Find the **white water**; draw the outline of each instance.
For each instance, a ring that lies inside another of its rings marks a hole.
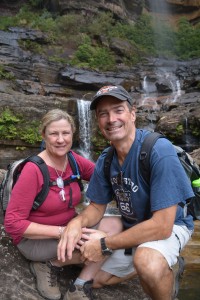
[[[153,111],[159,110],[160,108],[157,102],[157,100],[162,98],[162,104],[167,104],[174,103],[178,101],[183,92],[181,89],[181,84],[179,80],[172,72],[168,71],[165,70],[165,68],[161,68],[157,70],[156,71],[155,77],[154,81],[149,81],[147,76],[144,76],[143,83],[142,81],[142,86],[143,92],[141,96],[141,105],[144,106],[149,107],[150,110]],[[164,93],[159,93],[157,90],[156,84],[166,85],[171,91],[171,92]]]
[[[81,99],[82,100],[77,100],[78,111],[79,121],[79,127],[80,147],[80,152],[85,158],[90,159],[91,159],[91,140],[90,136],[91,130],[91,116],[90,105],[90,101],[86,101]]]

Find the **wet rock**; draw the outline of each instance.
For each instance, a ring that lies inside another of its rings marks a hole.
[[[0,258],[1,256],[0,264],[0,283],[1,281],[0,290],[0,298],[4,300],[16,299],[25,300],[40,300],[45,299],[39,295],[36,289],[35,280],[29,269],[29,263],[19,252],[16,247],[13,246],[11,241],[9,237],[5,234],[4,230],[3,225],[0,225]],[[104,300],[116,299],[129,300],[127,299],[136,300],[148,299],[145,295],[139,283],[137,278],[131,281],[128,281],[118,285],[94,290],[95,299]],[[60,286],[63,296],[69,286],[69,281],[76,278],[80,272],[80,267],[76,266],[69,266],[64,268],[60,275]]]

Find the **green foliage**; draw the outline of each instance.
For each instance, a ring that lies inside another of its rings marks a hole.
[[[48,60],[52,62],[65,64],[69,61],[65,58],[63,58],[59,56],[55,55],[47,57],[50,59]]]
[[[112,14],[110,13],[100,13],[98,17],[94,18],[92,18],[91,22],[88,23],[87,29],[87,33],[91,36],[108,36],[110,35],[110,31],[112,30],[116,23],[116,22],[114,19]]]
[[[50,41],[54,40],[55,37],[57,37],[57,26],[55,21],[52,16],[47,10],[43,9],[44,10],[35,11],[28,6],[29,5],[24,5],[19,11],[19,13],[12,17],[1,17],[0,22],[0,29],[5,30],[12,26],[17,26],[24,27],[32,29],[40,30],[44,32],[48,32],[48,36]]]
[[[1,113],[0,118],[0,135],[1,139],[6,140],[10,140],[19,139],[26,142],[30,144],[32,144],[42,141],[41,137],[39,133],[39,124],[36,123],[38,122],[30,122],[27,120],[23,119],[23,117],[19,115],[15,115],[10,109],[6,109]]]
[[[21,40],[20,39],[19,44],[22,48],[33,52],[34,53],[42,54],[43,53],[43,49],[42,45],[41,45],[36,42],[28,40]]]
[[[10,72],[4,69],[4,67],[0,65],[0,79],[13,80],[15,78],[13,74]]]
[[[37,142],[41,142],[42,140],[42,139],[39,133],[39,128],[37,125],[35,128],[35,122],[31,123],[30,125],[26,125],[22,132],[21,131],[20,138],[21,140],[26,142],[30,144],[35,144]]]
[[[49,49],[39,42],[21,41],[21,45],[26,49],[45,55],[52,61],[66,63],[67,59],[69,60],[69,55],[73,58],[70,63],[79,67],[84,67],[106,71],[107,70],[114,70],[116,67],[116,56],[110,49],[109,45],[113,37],[126,41],[133,45],[133,49],[138,49],[129,55],[123,54],[121,59],[126,65],[131,66],[140,61],[146,55],[168,57],[173,57],[179,59],[187,59],[200,57],[200,26],[193,27],[186,19],[180,19],[177,29],[170,27],[168,23],[163,20],[159,21],[146,14],[141,15],[135,23],[130,23],[116,19],[112,13],[100,13],[97,15],[89,15],[86,17],[79,14],[67,14],[60,16],[53,15],[45,9],[46,1],[42,0],[29,0],[26,5],[22,6],[18,14],[12,17],[1,17],[0,22],[0,30],[6,30],[10,26],[17,26],[40,30],[46,34],[46,40],[49,44]],[[61,54],[68,51],[71,54]],[[67,48],[65,52],[65,44]]]
[[[180,18],[179,25],[177,33],[176,46],[176,52],[177,56],[183,59],[193,58],[200,57],[200,26],[194,27],[184,18]]]
[[[83,27],[85,23],[85,19],[83,16],[75,14],[68,14],[66,15],[65,15],[58,17],[55,21],[57,25],[58,30],[61,35],[65,35],[68,37],[71,35],[78,35],[83,31]]]
[[[18,133],[17,127],[16,126],[20,121],[20,120],[17,116],[13,115],[13,113],[8,109],[7,109],[1,114],[0,119],[0,133],[1,139],[13,139],[17,137]]]
[[[114,65],[114,58],[111,52],[107,48],[103,47],[93,46],[90,40],[87,36],[84,43],[80,45],[74,55],[74,57],[71,62],[72,65],[77,65],[80,67],[86,67],[94,69],[100,69],[104,71],[112,69]]]
[[[28,147],[21,146],[17,146],[16,149],[18,151],[23,151]]]
[[[14,26],[16,25],[15,18],[13,17],[1,16],[0,21],[0,30],[7,30],[9,27]]]
[[[180,125],[177,125],[176,129],[176,133],[179,137],[179,135],[183,135],[184,133],[184,128],[182,124],[178,124]]]
[[[199,124],[193,124],[190,126],[191,132],[192,130],[192,135],[194,135],[196,137],[200,137],[200,133]]]
[[[154,41],[155,53],[160,56],[167,56],[165,57],[175,56],[175,46],[176,36],[172,29],[168,24],[164,24],[161,26],[160,27],[158,23],[158,27],[154,29],[154,35],[153,33],[154,39]]]

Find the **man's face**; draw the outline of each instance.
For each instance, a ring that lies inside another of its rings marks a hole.
[[[123,141],[128,141],[132,136],[135,130],[135,111],[133,108],[130,112],[127,101],[121,101],[118,99],[111,96],[105,96],[98,102],[96,110],[96,114],[98,122],[99,127],[102,133],[108,140],[112,142]]]

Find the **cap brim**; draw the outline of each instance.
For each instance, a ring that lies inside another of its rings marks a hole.
[[[101,95],[94,97],[94,98],[91,103],[90,108],[90,110],[92,110],[96,109],[96,107],[98,103],[102,98],[106,96],[110,96],[118,99],[122,101],[129,101],[128,97],[126,97],[122,95],[110,92],[109,93],[105,93],[102,95]]]

